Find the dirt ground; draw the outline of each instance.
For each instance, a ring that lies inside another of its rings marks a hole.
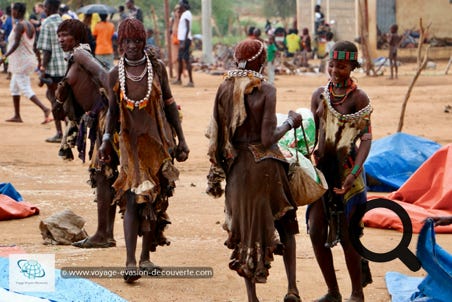
[[[195,88],[172,87],[176,99],[183,109],[183,126],[191,152],[188,162],[176,164],[181,171],[174,197],[170,199],[169,214],[172,222],[166,233],[171,241],[171,246],[159,247],[150,259],[160,266],[177,267],[212,267],[215,275],[209,279],[159,279],[143,278],[131,286],[120,279],[92,279],[96,282],[129,301],[246,301],[246,293],[243,279],[227,267],[230,251],[223,244],[227,234],[220,228],[223,221],[223,199],[213,199],[205,194],[207,172],[209,165],[206,154],[207,142],[204,133],[209,121],[216,89],[223,77],[196,72],[194,76]],[[12,116],[13,110],[6,74],[0,74],[0,182],[11,182],[27,201],[32,203],[40,209],[40,214],[29,218],[1,222],[0,245],[15,245],[30,253],[55,253],[57,269],[66,266],[118,267],[125,263],[125,249],[122,221],[118,214],[115,224],[115,236],[118,247],[105,249],[80,249],[70,246],[44,246],[38,227],[41,220],[64,209],[68,208],[86,219],[86,230],[91,235],[96,227],[96,205],[93,201],[93,192],[87,183],[88,177],[87,166],[77,159],[71,162],[63,162],[57,155],[59,145],[44,143],[45,139],[55,134],[54,125],[39,125],[43,118],[42,112],[28,100],[22,98],[21,110],[24,123],[20,124],[3,122]],[[437,62],[437,68],[427,70],[422,74],[413,90],[407,107],[403,132],[428,138],[444,145],[452,142],[452,113],[444,113],[445,105],[452,105],[452,74],[444,75],[444,70],[447,62]],[[360,72],[353,73],[360,87],[364,89],[371,98],[374,109],[372,118],[374,139],[380,138],[397,132],[402,103],[415,71],[415,64],[400,66],[399,80],[389,80],[385,77],[366,77]],[[311,301],[325,293],[326,289],[313,253],[304,222],[305,207],[298,210],[301,233],[297,236],[297,281],[303,301]],[[277,112],[285,113],[290,109],[309,107],[310,97],[315,88],[326,83],[327,77],[323,74],[277,76],[278,101]],[[395,271],[414,276],[424,276],[426,271],[411,272],[399,259],[384,263],[370,263],[374,282],[365,288],[366,301],[377,302],[386,302],[391,300],[384,279],[386,271]],[[273,262],[267,284],[258,284],[257,289],[261,302],[282,301],[287,287],[282,259],[278,255]],[[384,252],[396,246],[402,235],[396,231],[366,228],[364,237],[369,249]],[[338,279],[344,299],[350,295],[350,284],[341,247],[333,248]],[[438,242],[447,250],[452,251],[452,242],[449,235],[437,235]],[[47,103],[44,88],[39,88],[35,76],[33,82],[35,91],[40,99]],[[415,253],[416,234],[410,243],[410,250]]]

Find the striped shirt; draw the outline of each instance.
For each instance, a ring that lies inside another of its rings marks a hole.
[[[63,77],[65,74],[67,68],[67,64],[65,60],[65,56],[63,51],[60,46],[57,35],[57,29],[62,20],[61,16],[58,14],[53,14],[46,18],[42,23],[39,38],[37,44],[37,48],[42,51],[51,51],[51,56],[50,60],[46,68],[46,74],[47,74],[53,77]]]

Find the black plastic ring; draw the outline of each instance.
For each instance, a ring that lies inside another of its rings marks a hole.
[[[398,258],[412,271],[416,271],[421,268],[421,264],[414,254],[408,249],[412,236],[412,225],[411,220],[408,214],[402,206],[392,200],[381,198],[370,200],[358,208],[351,219],[349,227],[350,240],[356,251],[363,257],[371,261],[378,262],[388,262]],[[390,210],[397,214],[401,221],[403,226],[403,235],[401,240],[397,246],[391,251],[384,253],[375,253],[364,247],[360,240],[360,231],[359,224],[365,213],[376,208],[385,208]]]

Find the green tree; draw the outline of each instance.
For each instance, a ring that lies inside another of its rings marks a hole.
[[[263,9],[264,16],[267,18],[280,18],[284,20],[283,23],[286,23],[287,19],[296,17],[296,0],[264,0],[262,5]]]

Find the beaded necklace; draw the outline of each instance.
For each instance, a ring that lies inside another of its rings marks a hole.
[[[264,76],[262,74],[252,70],[243,69],[239,69],[237,70],[231,70],[224,74],[224,78],[227,79],[233,78],[236,77],[255,77],[261,79],[259,80],[264,80]]]
[[[350,94],[351,93],[356,90],[357,86],[350,78],[347,82],[346,90],[345,94],[335,94],[334,91],[333,86],[335,85],[330,81],[328,84],[328,86],[329,94],[334,97],[329,99],[332,105],[342,105],[347,99]],[[335,99],[337,98],[342,98],[338,101],[334,101],[331,99]]]
[[[118,66],[119,72],[119,79],[121,99],[124,99],[126,102],[126,107],[131,110],[135,108],[141,109],[146,107],[148,103],[152,88],[153,76],[153,70],[152,65],[148,56],[145,56],[147,63],[147,67],[143,72],[143,74],[139,76],[132,75],[130,76],[135,77],[135,80],[131,78],[124,66],[124,57],[120,58]],[[126,94],[126,73],[129,80],[136,81],[140,77],[139,81],[143,78],[147,71],[148,77],[148,82],[147,80],[148,88],[145,97],[138,101],[134,100],[128,98]]]
[[[353,79],[349,78],[343,82],[337,83],[334,84],[334,87],[338,88],[347,87],[351,85],[353,81],[351,80]]]
[[[126,68],[125,71],[125,73],[127,78],[135,82],[138,82],[142,80],[146,74],[147,72],[147,68],[145,65],[144,68],[141,74],[139,75],[135,75],[128,72]]]
[[[327,106],[331,113],[338,119],[340,123],[343,123],[355,120],[366,116],[370,114],[373,110],[370,100],[368,105],[362,109],[357,112],[349,114],[343,114],[337,111],[333,106],[333,104],[331,100],[329,85],[324,87],[324,95]]]
[[[130,60],[126,58],[124,58],[124,59],[127,64],[127,65],[132,66],[136,66],[140,65],[146,61],[146,57],[144,54],[143,57],[141,59],[137,60]]]

